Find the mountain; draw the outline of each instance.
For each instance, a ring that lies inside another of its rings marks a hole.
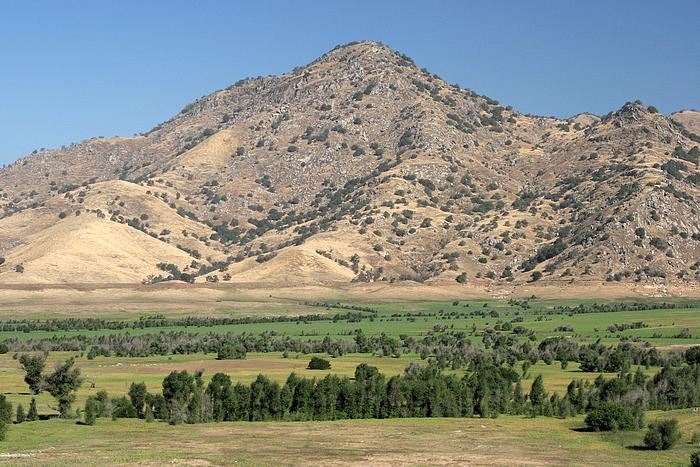
[[[669,118],[635,101],[602,117],[584,113],[566,120],[522,114],[494,100],[446,82],[383,44],[367,41],[337,47],[310,64],[279,76],[247,79],[188,104],[177,116],[134,138],[96,138],[56,150],[38,151],[0,170],[0,283],[150,283],[173,280],[243,283],[304,284],[410,280],[480,285],[619,281],[623,282],[692,284],[700,278],[700,140],[688,118]]]

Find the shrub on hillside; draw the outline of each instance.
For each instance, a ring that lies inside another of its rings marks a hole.
[[[589,412],[584,421],[588,427],[596,431],[608,431],[629,430],[637,428],[635,418],[629,408],[617,403],[613,403],[603,402]]]
[[[647,432],[644,438],[644,444],[647,448],[657,450],[667,450],[674,446],[681,438],[681,434],[678,428],[678,421],[675,419],[667,419],[652,423],[651,423]]]

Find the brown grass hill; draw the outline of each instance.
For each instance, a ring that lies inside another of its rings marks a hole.
[[[700,134],[700,112],[695,110],[687,109],[672,114],[671,117],[674,121],[682,125],[687,132],[694,134]]]
[[[0,170],[0,282],[154,282],[171,279],[249,283],[312,284],[331,282],[411,280],[484,285],[581,281],[696,282],[700,247],[698,137],[685,126],[635,102],[601,118],[584,113],[567,120],[524,115],[489,98],[448,83],[418,66],[409,58],[373,41],[339,46],[312,63],[279,76],[246,79],[186,106],[176,117],[135,138],[94,139],[59,150],[41,151]],[[83,239],[78,242],[49,242],[61,235]],[[79,266],[85,258],[92,259],[90,268]]]

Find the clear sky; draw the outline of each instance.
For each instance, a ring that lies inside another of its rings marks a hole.
[[[641,99],[667,113],[686,108],[700,109],[700,0],[637,1],[495,1],[383,0],[268,1],[182,0],[42,1],[4,1],[0,13],[0,164],[8,163],[40,147],[56,147],[94,136],[129,135],[145,131],[178,112],[186,103],[248,76],[278,74],[309,62],[338,44],[365,39],[381,40],[447,80],[489,96],[526,113],[565,117],[584,111],[603,114],[616,109],[628,100]]]

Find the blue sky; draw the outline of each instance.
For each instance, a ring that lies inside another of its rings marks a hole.
[[[487,1],[265,1],[245,2],[201,0],[197,1],[33,1],[3,2],[0,25],[0,164],[8,163],[40,147],[58,147],[93,136],[129,135],[145,131],[178,112],[186,103],[248,76],[277,74],[309,62],[338,44],[365,39],[379,40],[404,53],[443,78],[514,106],[520,112],[566,117],[584,110],[600,114],[619,108],[626,100],[641,99],[667,113],[684,108],[700,109],[700,1]]]

